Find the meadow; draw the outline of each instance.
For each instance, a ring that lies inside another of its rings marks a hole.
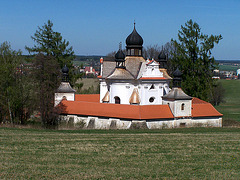
[[[224,80],[220,80],[225,90],[225,96],[224,100],[225,102],[220,104],[220,105],[215,107],[216,109],[224,115],[223,118],[223,120],[232,120],[239,121],[240,123],[240,80],[226,80],[222,79]]]
[[[240,175],[240,157],[239,153],[240,149],[240,128],[201,128],[150,130],[84,130],[66,131],[0,128],[0,179],[239,179]]]

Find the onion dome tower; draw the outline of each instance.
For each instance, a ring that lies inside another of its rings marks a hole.
[[[182,77],[182,73],[179,69],[178,67],[173,73],[174,78],[173,79],[173,87],[179,87],[180,89],[181,85]]]
[[[143,41],[142,37],[138,34],[135,28],[135,21],[134,24],[134,28],[131,34],[126,38],[126,42],[127,56],[142,56],[142,49]]]
[[[122,50],[122,44],[120,41],[119,45],[119,49],[117,53],[115,54],[116,68],[121,68],[125,69],[126,68],[125,65],[125,55]]]
[[[158,57],[158,58],[157,62],[158,61],[160,65],[160,68],[164,68],[167,69],[167,58],[166,53],[165,55],[163,48]]]
[[[68,74],[69,70],[67,66],[65,65],[62,69],[62,74],[63,72],[62,77],[62,82],[68,82],[69,81],[68,76]]]
[[[55,94],[55,106],[59,104],[63,99],[70,101],[74,101],[75,99],[75,92],[76,92],[71,86],[69,82],[68,74],[69,70],[67,66],[65,65],[62,69],[62,81]]]

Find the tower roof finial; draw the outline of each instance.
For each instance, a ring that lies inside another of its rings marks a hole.
[[[135,24],[135,18],[134,21],[134,29],[135,27],[136,22]]]
[[[120,42],[119,45],[119,50],[122,50],[122,42]]]

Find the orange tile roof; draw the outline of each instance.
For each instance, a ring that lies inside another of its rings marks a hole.
[[[168,105],[133,105],[115,104],[99,103],[100,94],[75,94],[75,101],[71,101],[63,100],[61,103],[63,106],[62,114],[70,114],[90,116],[108,117],[128,119],[135,119],[139,120],[146,119],[173,119],[174,117]],[[193,98],[192,105],[192,117],[209,117],[211,116],[218,117],[223,115],[217,111],[211,104],[197,98]]]
[[[73,101],[68,101],[64,100],[62,101],[63,109],[63,114],[69,114],[82,115],[91,116],[110,117],[128,119],[164,119],[173,118],[173,116],[170,109],[168,105],[143,105],[145,106],[137,105],[132,105],[114,104],[100,103],[95,102]]]
[[[208,104],[208,102],[207,102],[195,97],[193,97],[192,102],[192,104]]]
[[[100,102],[100,94],[75,94],[75,101],[80,101],[95,102]]]
[[[154,80],[154,79],[158,80],[162,79],[165,80],[167,78],[161,77],[142,77],[139,79],[144,80],[148,80],[148,79],[152,80],[150,79]]]
[[[214,116],[214,117],[218,116],[222,116],[224,115],[220,113],[209,103],[203,103],[201,104],[192,104],[192,117],[207,117]]]

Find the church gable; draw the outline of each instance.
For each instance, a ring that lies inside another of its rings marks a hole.
[[[156,77],[163,78],[163,74],[159,69],[159,63],[154,60],[152,60],[148,62],[147,63],[145,66],[145,68],[142,75],[142,78]]]

